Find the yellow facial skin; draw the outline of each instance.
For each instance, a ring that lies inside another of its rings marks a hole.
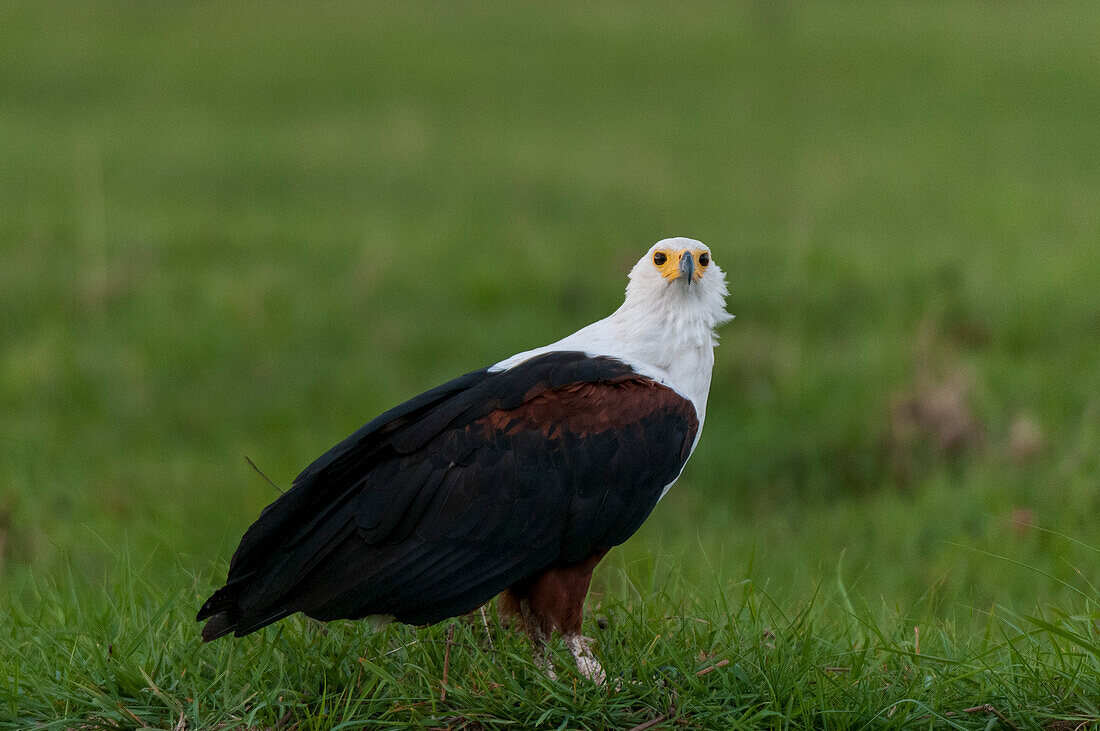
[[[680,262],[683,256],[690,251],[694,259],[695,266],[693,276],[693,281],[699,281],[709,265],[709,253],[704,249],[687,249],[676,251],[669,249],[659,249],[651,254],[651,262],[665,280],[672,281],[681,277]],[[703,256],[707,257],[701,261]]]

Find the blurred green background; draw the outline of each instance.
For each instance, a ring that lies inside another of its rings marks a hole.
[[[573,3],[540,5],[408,3],[17,3],[0,7],[0,595],[17,601],[36,580],[75,581],[76,592],[95,592],[127,556],[156,584],[189,586],[188,572],[219,581],[241,531],[277,493],[245,464],[246,454],[283,486],[316,455],[382,410],[441,381],[567,334],[618,306],[629,267],[657,239],[681,234],[706,241],[729,276],[734,321],[723,329],[703,441],[679,484],[611,563],[644,574],[656,562],[709,592],[722,592],[750,572],[778,598],[796,602],[839,576],[868,602],[901,607],[931,596],[937,611],[1057,602],[1069,595],[1059,580],[1099,582],[1100,437],[1100,18],[1095,3],[1022,4]],[[614,572],[603,571],[597,589],[615,591]]]

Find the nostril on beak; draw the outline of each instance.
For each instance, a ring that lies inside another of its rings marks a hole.
[[[686,278],[689,284],[693,281],[693,275],[695,267],[694,257],[690,251],[686,251],[681,254],[681,257],[679,263],[679,269],[681,276]]]

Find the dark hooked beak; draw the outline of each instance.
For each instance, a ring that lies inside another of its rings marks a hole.
[[[693,276],[695,265],[693,255],[691,251],[684,251],[680,259],[679,266],[679,270],[681,277],[686,278],[687,283],[690,284],[694,281]]]

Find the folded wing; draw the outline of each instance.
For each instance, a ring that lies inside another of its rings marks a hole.
[[[433,389],[379,416],[307,467],[284,495],[267,507],[246,533],[231,562],[227,583],[206,602],[198,614],[206,641],[232,632],[239,637],[297,611],[322,620],[386,614],[409,624],[428,624],[470,611],[514,583],[553,564],[573,562],[627,540],[645,520],[666,485],[675,480],[690,453],[698,425],[693,405],[673,390],[638,374],[618,360],[572,352],[541,355],[505,371],[478,370]]]

